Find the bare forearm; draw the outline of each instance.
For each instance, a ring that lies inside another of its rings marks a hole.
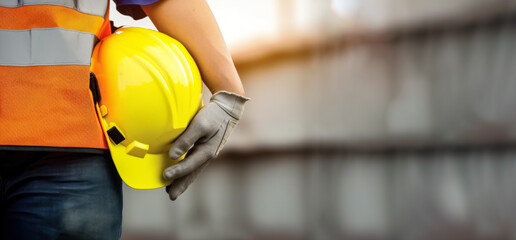
[[[212,93],[223,90],[233,92],[243,96],[245,95],[240,79],[215,19],[208,5],[205,0],[162,0],[157,3],[141,7],[150,18],[159,31],[171,36],[183,43],[195,59],[200,69],[203,80]]]

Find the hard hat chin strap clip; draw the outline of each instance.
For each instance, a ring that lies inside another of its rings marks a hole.
[[[107,130],[107,134],[112,141],[116,144],[118,144],[125,140],[125,138],[124,134],[120,131],[116,125],[112,124],[109,125],[111,125],[109,129]]]

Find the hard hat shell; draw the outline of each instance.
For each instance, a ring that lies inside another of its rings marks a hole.
[[[193,59],[182,44],[165,34],[148,29],[133,27],[119,29],[98,43],[93,52],[91,70],[97,77],[101,98],[97,107],[98,115],[106,137],[111,155],[119,174],[126,184],[133,188],[142,189],[149,189],[163,187],[171,183],[163,178],[163,170],[184,158],[173,160],[169,158],[168,151],[173,141],[185,130],[189,123],[200,107],[202,95],[202,84],[199,71]]]

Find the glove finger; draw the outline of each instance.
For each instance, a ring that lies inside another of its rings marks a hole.
[[[167,187],[167,192],[169,193],[169,197],[172,201],[176,200],[178,196],[185,192],[188,187],[198,176],[209,163],[211,161],[207,161],[202,165],[190,174],[175,180],[168,186]]]
[[[177,159],[187,152],[194,144],[199,139],[204,136],[205,132],[202,128],[201,124],[194,117],[194,119],[184,132],[174,141],[169,151],[169,155],[171,159]]]
[[[192,172],[199,167],[208,160],[214,158],[214,151],[211,150],[207,144],[199,144],[192,148],[189,152],[185,158],[185,159],[176,164],[165,169],[163,173],[165,179],[172,180],[180,178]]]

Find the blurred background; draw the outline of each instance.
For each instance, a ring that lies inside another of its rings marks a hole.
[[[124,212],[123,239],[349,239],[353,240],[516,239],[516,0],[208,0],[232,53],[248,96],[252,98],[242,120],[219,157],[177,201],[170,202],[164,189],[136,190],[124,186]],[[116,24],[154,28],[148,18],[136,22],[117,13],[112,3],[111,18]]]

